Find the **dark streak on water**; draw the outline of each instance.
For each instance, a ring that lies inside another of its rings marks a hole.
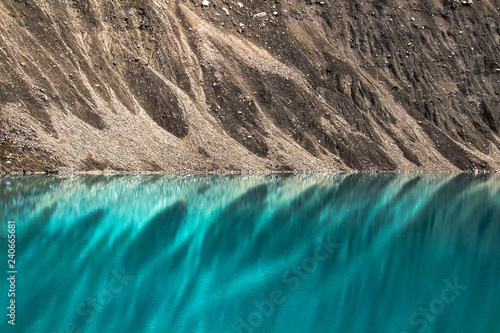
[[[205,332],[500,332],[500,177],[496,175],[436,174],[343,174],[335,175],[173,176],[0,176],[1,219],[2,223],[0,261],[5,269],[7,262],[6,233],[8,220],[17,220],[17,315],[15,328],[8,327],[5,313],[0,328],[4,332]],[[2,309],[8,305],[6,280],[2,277],[0,285]]]

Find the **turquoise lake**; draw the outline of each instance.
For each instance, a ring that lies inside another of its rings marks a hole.
[[[0,175],[1,224],[0,241],[1,282],[0,289],[1,318],[0,332],[292,332],[397,332],[500,332],[500,176],[496,174],[346,174],[324,175],[286,174],[238,175],[18,175]],[[8,222],[16,221],[15,327],[9,324]]]

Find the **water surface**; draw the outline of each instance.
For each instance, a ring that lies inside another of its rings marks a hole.
[[[266,175],[181,176],[177,175],[107,176],[68,175],[58,176],[0,176],[1,219],[0,258],[5,276],[7,261],[7,221],[15,219],[17,234],[16,327],[9,326],[4,313],[0,332],[393,332],[500,332],[500,177],[494,174],[379,174],[301,175]],[[6,278],[1,278],[0,300],[4,310],[8,305]]]

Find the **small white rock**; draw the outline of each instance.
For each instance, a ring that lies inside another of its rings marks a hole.
[[[222,10],[227,14],[225,15],[230,15],[230,14],[227,8],[225,7],[222,8]]]
[[[241,9],[243,6],[243,4],[241,2],[237,2],[237,4]]]
[[[210,3],[208,0],[203,0],[202,2],[202,6],[207,7],[211,4]]]

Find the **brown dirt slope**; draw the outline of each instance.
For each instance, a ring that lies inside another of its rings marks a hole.
[[[235,171],[436,170],[500,170],[500,0],[435,0],[401,1],[395,0],[253,1],[201,0],[182,1],[148,0],[111,1],[107,0],[0,0],[0,171],[44,170],[81,171]]]

